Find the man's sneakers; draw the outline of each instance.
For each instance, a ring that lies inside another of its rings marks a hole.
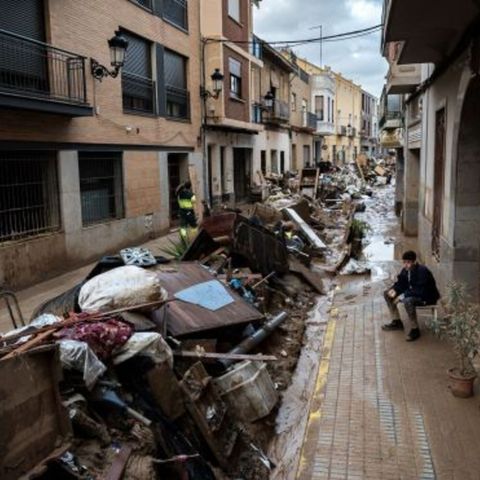
[[[403,323],[401,322],[402,321],[398,319],[396,320],[392,320],[390,323],[382,325],[382,330],[386,331],[403,330]]]
[[[406,339],[407,342],[411,342],[416,340],[420,338],[420,330],[417,328],[411,330]]]

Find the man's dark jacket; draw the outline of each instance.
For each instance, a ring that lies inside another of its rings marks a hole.
[[[410,281],[409,278],[408,271],[403,268],[398,277],[397,282],[394,284],[393,288],[398,295],[404,294],[406,298],[411,297],[418,298],[425,302],[426,305],[432,305],[436,304],[440,297],[433,274],[431,272],[427,267],[419,264],[415,264],[410,273]]]

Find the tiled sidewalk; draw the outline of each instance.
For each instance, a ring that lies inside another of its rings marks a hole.
[[[463,479],[480,479],[480,415],[478,399],[455,399],[448,390],[446,372],[454,360],[450,347],[425,332],[418,342],[406,343],[402,332],[383,332],[380,327],[388,317],[381,293],[387,283],[379,282],[373,284],[367,279],[354,281],[338,292],[330,317],[317,384],[317,391],[313,400],[298,475],[299,480],[316,479]]]

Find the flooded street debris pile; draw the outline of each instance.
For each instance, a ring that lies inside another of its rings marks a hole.
[[[205,218],[197,235],[189,242],[174,242],[169,253],[177,258],[155,257],[143,248],[135,248],[102,259],[81,284],[38,307],[29,324],[0,336],[1,405],[0,410],[0,478],[111,479],[267,479],[277,466],[265,454],[275,434],[275,422],[282,395],[291,383],[304,340],[305,322],[319,295],[327,293],[332,277],[347,264],[363,231],[353,215],[362,209],[362,197],[372,195],[372,185],[388,183],[387,168],[358,163],[344,168],[308,169],[288,178],[268,178],[262,192],[263,200],[251,205],[246,213],[224,210]]]

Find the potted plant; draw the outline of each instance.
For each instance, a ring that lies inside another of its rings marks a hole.
[[[442,317],[438,316],[432,320],[430,324],[431,328],[436,335],[449,341],[453,346],[458,361],[457,366],[448,370],[450,381],[449,387],[453,395],[458,397],[467,398],[473,396],[473,387],[474,381],[477,376],[473,361],[479,351],[480,339],[480,305],[470,302],[466,289],[466,284],[453,282],[447,286],[447,299],[444,303],[445,313]]]

